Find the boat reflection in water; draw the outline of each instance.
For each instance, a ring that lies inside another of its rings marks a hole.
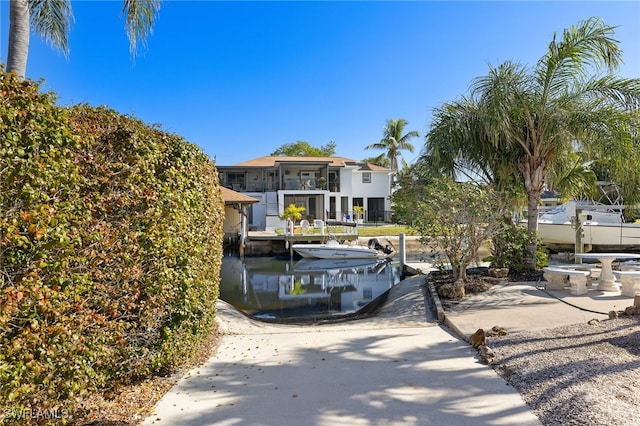
[[[370,303],[400,281],[401,273],[399,263],[386,260],[343,259],[339,260],[316,259],[284,260],[268,257],[244,257],[227,256],[223,260],[221,272],[220,298],[255,319],[272,320],[305,321],[339,316],[356,312]]]

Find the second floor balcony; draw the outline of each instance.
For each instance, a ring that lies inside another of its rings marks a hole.
[[[275,167],[259,168],[223,167],[219,168],[219,177],[222,185],[235,191],[248,192],[266,192],[282,190],[326,191],[333,192],[340,192],[339,180],[340,170],[330,168],[325,164],[320,165],[300,164],[288,164]]]
[[[221,182],[222,185],[238,192],[267,192],[281,190],[305,190],[322,191],[327,190],[331,192],[340,192],[340,184],[336,181],[329,181],[329,183],[320,179],[310,178],[305,179],[297,178],[284,178],[282,183],[264,180],[248,180],[250,181],[237,180],[234,182]]]

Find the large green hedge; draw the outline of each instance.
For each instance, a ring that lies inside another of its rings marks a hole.
[[[83,105],[66,108],[56,107],[54,95],[40,93],[37,83],[21,81],[0,69],[0,328],[0,406],[7,410],[60,409],[72,415],[76,399],[99,388],[114,386],[171,370],[196,352],[213,328],[222,250],[223,207],[214,163],[198,148],[180,138],[108,109]]]

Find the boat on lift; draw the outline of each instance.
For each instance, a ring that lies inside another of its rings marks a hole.
[[[623,205],[611,205],[582,201],[570,201],[542,214],[538,221],[538,230],[542,243],[550,250],[558,252],[575,249],[577,242],[583,245],[585,251],[631,251],[640,250],[640,224],[624,222],[622,211]]]

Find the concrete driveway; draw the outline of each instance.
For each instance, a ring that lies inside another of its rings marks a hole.
[[[403,281],[390,291],[389,299],[381,312],[373,317],[336,324],[305,326],[269,324],[249,320],[225,302],[219,302],[218,316],[222,329],[226,331],[217,350],[206,364],[187,373],[158,403],[153,414],[143,421],[143,425],[313,425],[317,426],[352,425],[540,425],[518,393],[478,358],[475,350],[437,322],[425,303],[423,291],[424,276],[417,276]]]

